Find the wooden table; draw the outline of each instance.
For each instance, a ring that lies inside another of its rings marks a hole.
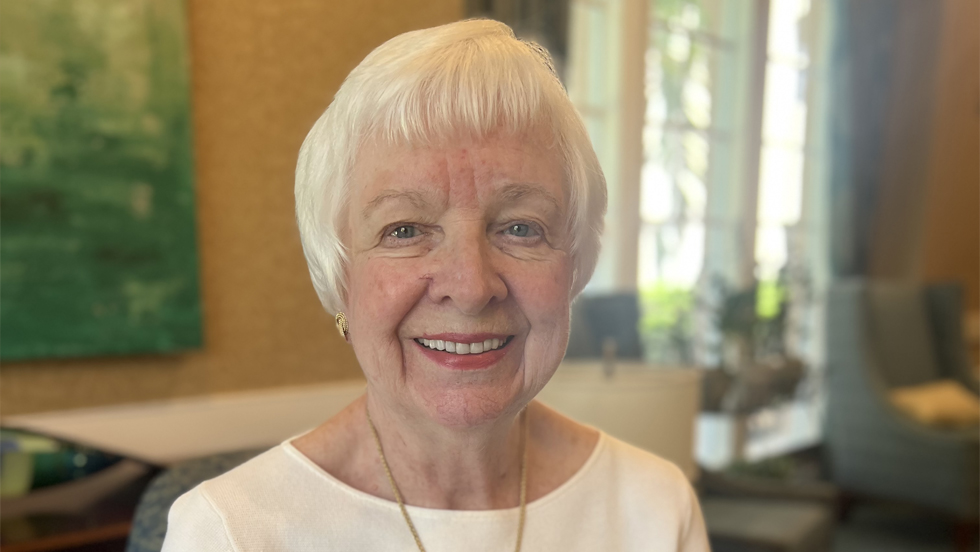
[[[0,552],[91,552],[98,551],[111,552],[124,550],[136,506],[142,493],[156,472],[152,472],[134,481],[99,502],[82,514],[77,515],[55,514],[37,514],[0,520]]]

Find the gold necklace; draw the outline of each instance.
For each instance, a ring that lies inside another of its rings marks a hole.
[[[383,450],[378,433],[369,412],[366,408],[368,422],[373,435],[378,452],[393,493],[403,516],[414,538],[420,552],[426,552],[416,529],[407,511],[402,497],[394,480]],[[529,433],[526,408],[522,413],[523,434],[522,439],[522,454],[520,484],[520,503],[519,522],[515,552],[520,552],[525,521],[526,503],[526,467],[528,454],[527,445]]]

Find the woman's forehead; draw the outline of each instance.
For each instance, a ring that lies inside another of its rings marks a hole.
[[[557,148],[547,146],[534,136],[522,135],[505,135],[481,139],[462,139],[458,142],[434,145],[368,144],[363,147],[352,172],[352,202],[356,208],[375,207],[391,198],[418,204],[421,200],[468,204],[482,203],[489,199],[502,199],[518,200],[536,195],[553,199],[557,205],[563,206],[567,195],[564,189],[563,170]]]

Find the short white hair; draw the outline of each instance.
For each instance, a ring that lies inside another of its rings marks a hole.
[[[543,128],[551,131],[561,154],[568,204],[569,253],[573,263],[571,296],[577,295],[592,276],[598,257],[606,203],[606,182],[584,125],[556,74],[550,56],[540,45],[517,39],[509,27],[496,21],[475,19],[409,32],[392,38],[371,52],[347,77],[330,104],[307,135],[299,152],[295,185],[296,213],[301,241],[314,286],[324,308],[331,314],[345,310],[347,289],[347,248],[343,241],[350,197],[350,175],[360,147],[369,139],[395,144],[425,144],[457,137],[463,132],[480,139],[500,129],[517,133]]]

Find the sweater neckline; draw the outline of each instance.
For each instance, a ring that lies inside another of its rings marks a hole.
[[[350,486],[323,469],[295,447],[292,442],[297,436],[286,440],[279,445],[283,452],[322,481],[357,500],[395,511],[400,508],[396,502],[375,496]],[[538,510],[557,500],[578,485],[580,481],[586,478],[607,446],[608,437],[605,432],[598,430],[599,436],[588,458],[571,477],[547,494],[526,504],[527,511]],[[427,517],[441,517],[478,518],[510,516],[518,512],[519,507],[484,510],[450,510],[407,505],[406,509],[414,516]]]

